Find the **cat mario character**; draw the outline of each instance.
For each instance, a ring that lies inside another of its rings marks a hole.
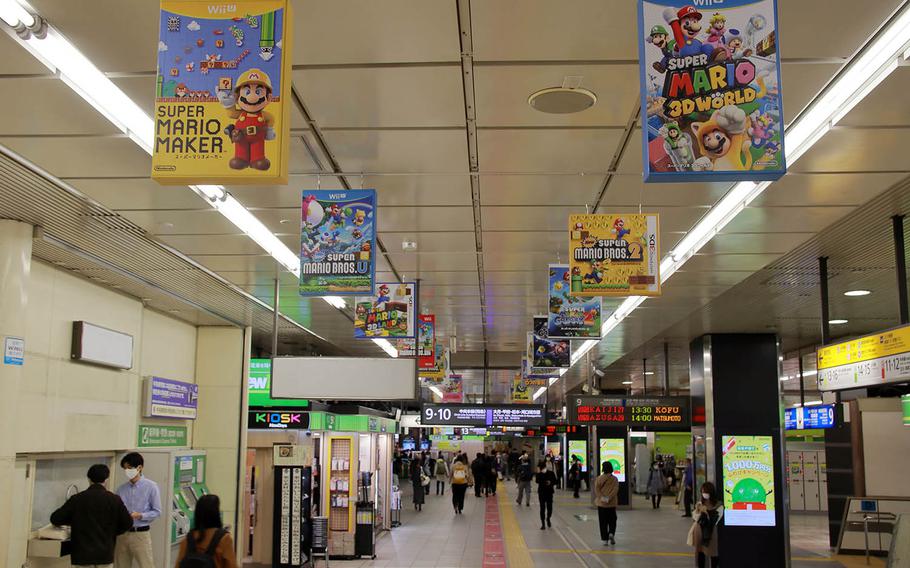
[[[653,68],[660,73],[665,73],[668,59],[673,56],[673,50],[674,42],[669,39],[669,34],[665,27],[661,25],[655,25],[651,28],[649,36],[645,37],[645,41],[660,49],[662,54],[662,59],[653,63]]]
[[[752,169],[752,156],[749,150],[751,142],[747,133],[750,128],[750,120],[744,111],[735,105],[727,105],[714,112],[707,122],[692,122],[691,128],[698,145],[701,155],[700,160],[709,159],[711,164],[704,169],[718,171],[743,171]]]
[[[623,236],[630,233],[630,230],[624,228],[624,220],[621,218],[616,218],[614,222],[612,232],[616,233],[615,234],[615,239],[618,240],[622,239]]]
[[[674,53],[677,57],[682,57],[703,54],[711,58],[715,52],[714,46],[703,43],[695,37],[701,32],[702,26],[700,22],[702,15],[694,6],[684,6],[677,11],[671,7],[666,8],[663,13],[664,20],[670,25],[675,40]]]
[[[390,290],[388,286],[384,284],[381,284],[378,289],[378,293],[377,298],[375,304],[380,305],[390,301]]]
[[[240,170],[250,167],[257,170],[268,170],[272,164],[265,154],[265,142],[276,138],[274,117],[264,110],[270,102],[273,89],[269,76],[261,70],[253,68],[240,75],[233,91],[218,91],[218,98],[230,118],[236,121],[225,129],[235,146],[235,154],[229,163],[230,168]]]

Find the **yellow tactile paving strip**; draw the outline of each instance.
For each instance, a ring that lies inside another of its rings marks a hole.
[[[498,483],[497,500],[499,507],[503,536],[505,541],[507,565],[510,568],[534,568],[534,564],[520,528],[514,509],[511,505],[510,500],[502,483]]]

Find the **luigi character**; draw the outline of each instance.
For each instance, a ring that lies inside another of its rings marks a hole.
[[[235,146],[235,154],[228,164],[233,169],[240,170],[250,167],[257,170],[269,170],[271,163],[265,155],[265,140],[275,140],[274,117],[264,110],[270,102],[273,89],[269,76],[264,72],[256,68],[245,71],[239,78],[233,91],[218,91],[218,98],[230,118],[235,119],[235,123],[225,128],[225,133],[229,135]]]
[[[660,73],[665,73],[668,59],[673,56],[673,48],[675,41],[669,39],[669,33],[663,25],[655,25],[651,28],[649,36],[644,39],[661,50],[663,56],[660,62],[653,62],[653,68]]]

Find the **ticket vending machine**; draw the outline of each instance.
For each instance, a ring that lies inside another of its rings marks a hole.
[[[158,484],[160,490],[162,511],[159,519],[152,524],[151,533],[155,568],[169,568],[174,565],[180,545],[192,526],[195,506],[199,498],[209,493],[205,480],[206,472],[206,452],[202,450],[142,450],[145,463],[144,475]]]

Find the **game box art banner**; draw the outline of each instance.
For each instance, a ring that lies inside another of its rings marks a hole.
[[[288,0],[243,0],[221,5],[193,0],[162,0],[160,5],[156,88],[154,113],[155,133],[151,177],[163,184],[236,184],[279,185],[287,183],[290,133],[291,41],[292,19]]]
[[[305,296],[323,296],[328,295],[345,296],[370,294],[374,293],[376,217],[376,195],[374,189],[360,190],[304,190],[302,194],[300,272],[299,293]]]
[[[541,374],[548,373],[550,369],[570,368],[571,364],[571,341],[567,339],[551,339],[547,336],[548,316],[533,316],[533,330],[529,348],[528,358],[531,364],[532,369]]]
[[[368,338],[412,338],[415,334],[415,283],[377,283],[376,292],[373,296],[355,297],[354,337],[359,339]]]
[[[632,295],[657,296],[661,294],[659,269],[660,257],[659,234],[659,220],[657,214],[571,214],[569,218],[569,265],[570,293],[577,297],[609,296],[614,297],[623,297]]]
[[[420,314],[418,318],[417,357],[419,370],[431,370],[435,368],[435,327],[436,323],[434,314]]]
[[[784,150],[778,26],[776,15],[776,0],[726,0],[722,3],[693,0],[639,0],[639,43],[641,107],[645,116],[642,140],[645,182],[666,182],[776,180],[786,172]]]
[[[749,526],[775,526],[774,468],[772,446],[773,440],[771,436],[722,436],[722,451],[724,515],[726,525]]]
[[[569,265],[557,264],[549,264],[548,276],[549,303],[548,308],[548,338],[557,338],[588,339],[601,337],[602,313],[602,302],[600,297],[578,297],[570,294],[571,279]]]

